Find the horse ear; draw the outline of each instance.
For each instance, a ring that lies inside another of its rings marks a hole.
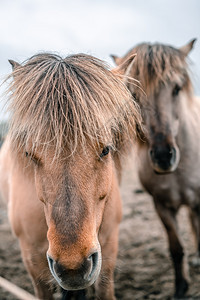
[[[179,49],[186,57],[192,49],[194,44],[195,43],[197,39],[196,38],[192,40],[188,43],[180,48]]]
[[[118,74],[123,75],[123,81],[126,85],[127,81],[127,79],[130,75],[130,72],[132,68],[134,61],[135,58],[137,54],[133,54],[129,56],[128,59],[127,59],[121,64],[116,67],[117,68],[112,69],[112,72]]]
[[[19,63],[14,61],[15,60],[8,60],[12,67],[13,72],[18,66],[19,68],[20,64]]]
[[[110,55],[110,56],[113,60],[117,66],[121,64],[122,62],[122,58],[119,57],[115,55]]]

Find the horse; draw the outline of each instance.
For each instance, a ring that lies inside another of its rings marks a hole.
[[[8,215],[12,230],[19,242],[24,263],[31,278],[36,296],[40,299],[53,300],[53,291],[52,280],[54,279],[63,290],[68,291],[67,300],[75,293],[78,299],[85,297],[82,292],[90,286],[95,286],[96,299],[109,300],[115,299],[113,274],[118,250],[118,237],[119,225],[122,215],[119,188],[122,166],[122,161],[126,156],[136,132],[136,125],[141,122],[138,107],[120,77],[111,72],[104,62],[92,56],[84,54],[69,55],[65,58],[51,53],[41,53],[35,55],[21,64],[10,60],[13,70],[9,77],[8,102],[10,117],[9,131],[0,153],[0,185],[2,197],[8,204]]]
[[[141,183],[146,190],[153,198],[155,208],[166,230],[170,252],[173,263],[175,275],[175,298],[182,298],[188,289],[189,285],[188,267],[181,239],[178,231],[177,216],[180,207],[184,205],[188,207],[190,217],[193,230],[196,238],[198,261],[200,257],[200,158],[200,130],[200,121],[199,117],[200,113],[200,101],[194,94],[190,77],[189,68],[187,57],[193,47],[195,39],[178,49],[169,45],[157,43],[153,44],[149,43],[142,43],[133,48],[123,57],[112,55],[116,64],[119,65],[132,55],[137,54],[133,64],[126,67],[130,69],[130,76],[136,80],[133,84],[127,76],[125,83],[140,106],[144,125],[144,133],[142,138],[138,144],[138,159],[139,161],[138,172]]]

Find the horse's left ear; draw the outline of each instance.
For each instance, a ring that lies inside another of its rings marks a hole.
[[[118,67],[122,62],[123,60],[123,58],[121,58],[115,55],[110,55],[110,56]]]
[[[192,49],[194,45],[194,43],[195,43],[197,39],[196,38],[192,40],[188,43],[180,48],[179,49],[186,57]]]
[[[13,60],[8,60],[12,67],[13,72],[16,68],[20,66],[21,65],[17,62]]]

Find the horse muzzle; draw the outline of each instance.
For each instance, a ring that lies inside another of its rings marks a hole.
[[[175,171],[178,165],[180,158],[180,154],[179,150],[177,146],[169,146],[171,145],[162,146],[158,145],[160,146],[153,146],[149,151],[149,155],[151,164],[156,174],[165,174],[170,173]]]
[[[88,287],[94,283],[97,279],[99,275],[101,267],[101,254],[99,251],[95,251],[82,261],[82,263],[75,269],[70,269],[56,261],[47,254],[47,258],[50,270],[52,274],[58,283],[63,289],[68,290],[79,290],[84,289]]]

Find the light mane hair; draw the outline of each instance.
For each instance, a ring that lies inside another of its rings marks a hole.
[[[26,149],[27,144],[32,143],[33,150],[42,146],[42,151],[45,151],[50,145],[54,147],[56,156],[59,156],[63,149],[68,149],[72,155],[80,146],[84,151],[89,144],[97,148],[106,145],[113,145],[118,151],[122,150],[124,142],[133,140],[136,133],[136,125],[140,127],[141,121],[137,105],[132,98],[128,90],[120,79],[109,70],[105,63],[100,60],[89,55],[81,54],[71,55],[63,59],[59,55],[48,53],[44,53],[33,56],[22,64],[17,66],[9,77],[11,81],[9,89],[9,108],[11,113],[10,134],[13,149]]]
[[[153,44],[147,43],[143,43],[138,45],[129,51],[123,58],[124,62],[130,55],[136,54],[136,56],[130,75],[139,81],[141,85],[138,91],[140,94],[143,93],[142,88],[147,94],[160,88],[160,84],[166,84],[173,78],[177,77],[187,92],[191,94],[192,86],[188,71],[188,65],[184,54],[180,50],[170,46],[157,43]]]

